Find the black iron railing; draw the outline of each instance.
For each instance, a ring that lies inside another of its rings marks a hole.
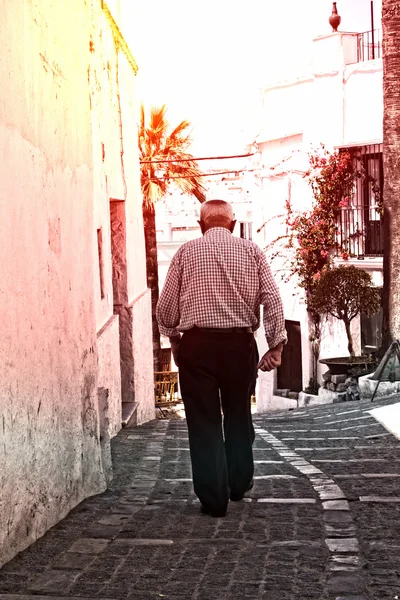
[[[346,254],[350,257],[362,258],[367,256],[371,257],[383,255],[382,191],[383,187],[383,177],[382,144],[372,144],[364,146],[349,148],[353,161],[356,175],[354,185],[354,189],[351,197],[345,199],[338,218],[336,239],[338,250],[338,255]]]
[[[337,230],[338,256],[344,255],[350,257],[361,258],[367,256],[371,257],[383,255],[383,225],[376,207],[372,205],[367,207],[358,206],[360,207],[342,208],[339,216]]]
[[[359,33],[357,37],[357,61],[362,62],[382,57],[382,34],[380,29],[376,29],[368,31],[361,33]]]

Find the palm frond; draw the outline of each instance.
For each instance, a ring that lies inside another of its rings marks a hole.
[[[172,183],[185,193],[195,196],[200,202],[204,202],[206,197],[206,188],[202,185],[200,176],[202,173],[192,154],[187,152],[191,142],[190,136],[186,131],[191,125],[189,121],[183,120],[168,134],[169,124],[166,118],[166,106],[151,108],[147,125],[143,106],[142,105],[139,132],[139,151],[141,160],[150,161],[164,160],[173,161],[183,160],[188,162],[142,163],[141,168],[141,181],[143,200],[144,205],[152,205],[164,196]]]

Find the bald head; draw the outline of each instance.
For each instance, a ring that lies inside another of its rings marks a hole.
[[[222,200],[210,200],[202,204],[200,212],[200,220],[199,222],[203,233],[213,227],[223,227],[233,231],[235,223],[233,219],[233,210],[231,204]]]

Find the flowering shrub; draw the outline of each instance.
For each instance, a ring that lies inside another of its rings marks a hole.
[[[354,189],[355,179],[358,175],[354,162],[349,152],[341,151],[330,153],[322,146],[322,153],[315,153],[310,155],[310,169],[304,176],[308,178],[314,197],[312,209],[295,215],[289,200],[286,204],[287,216],[286,221],[289,231],[285,247],[292,250],[292,256],[290,260],[289,277],[296,273],[299,281],[299,286],[305,289],[307,295],[311,293],[322,272],[328,268],[331,263],[333,251],[339,248],[336,239],[337,223],[341,208],[347,206]],[[343,260],[348,260],[348,254],[344,252],[342,256]]]
[[[271,256],[285,256],[289,266],[289,272],[285,280],[288,281],[293,275],[297,276],[299,286],[305,290],[307,307],[310,318],[310,340],[312,349],[314,378],[316,381],[317,365],[320,349],[321,329],[321,312],[313,300],[313,293],[326,273],[330,271],[334,256],[338,251],[343,260],[348,260],[350,256],[346,249],[346,240],[342,239],[339,244],[337,239],[338,219],[342,209],[348,207],[355,192],[357,179],[367,180],[372,187],[378,207],[378,213],[382,208],[381,194],[376,181],[368,175],[368,181],[359,160],[355,160],[351,153],[346,150],[329,151],[321,144],[321,151],[309,154],[310,169],[304,174],[311,187],[313,195],[312,209],[301,212],[295,212],[289,199],[286,203],[285,223],[287,227],[287,234],[276,239],[270,244],[269,248],[283,242],[283,247]],[[362,232],[356,232],[348,236],[360,235]]]

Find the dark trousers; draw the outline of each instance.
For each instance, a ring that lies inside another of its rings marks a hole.
[[[251,395],[254,391],[257,373],[258,353],[253,333],[214,333],[193,329],[184,333],[179,346],[179,374],[182,398],[184,403],[188,429],[194,490],[204,507],[214,510],[222,510],[226,508],[230,494],[243,495],[252,480],[254,469],[252,446],[255,437],[251,414]],[[223,412],[222,423],[221,407]]]

